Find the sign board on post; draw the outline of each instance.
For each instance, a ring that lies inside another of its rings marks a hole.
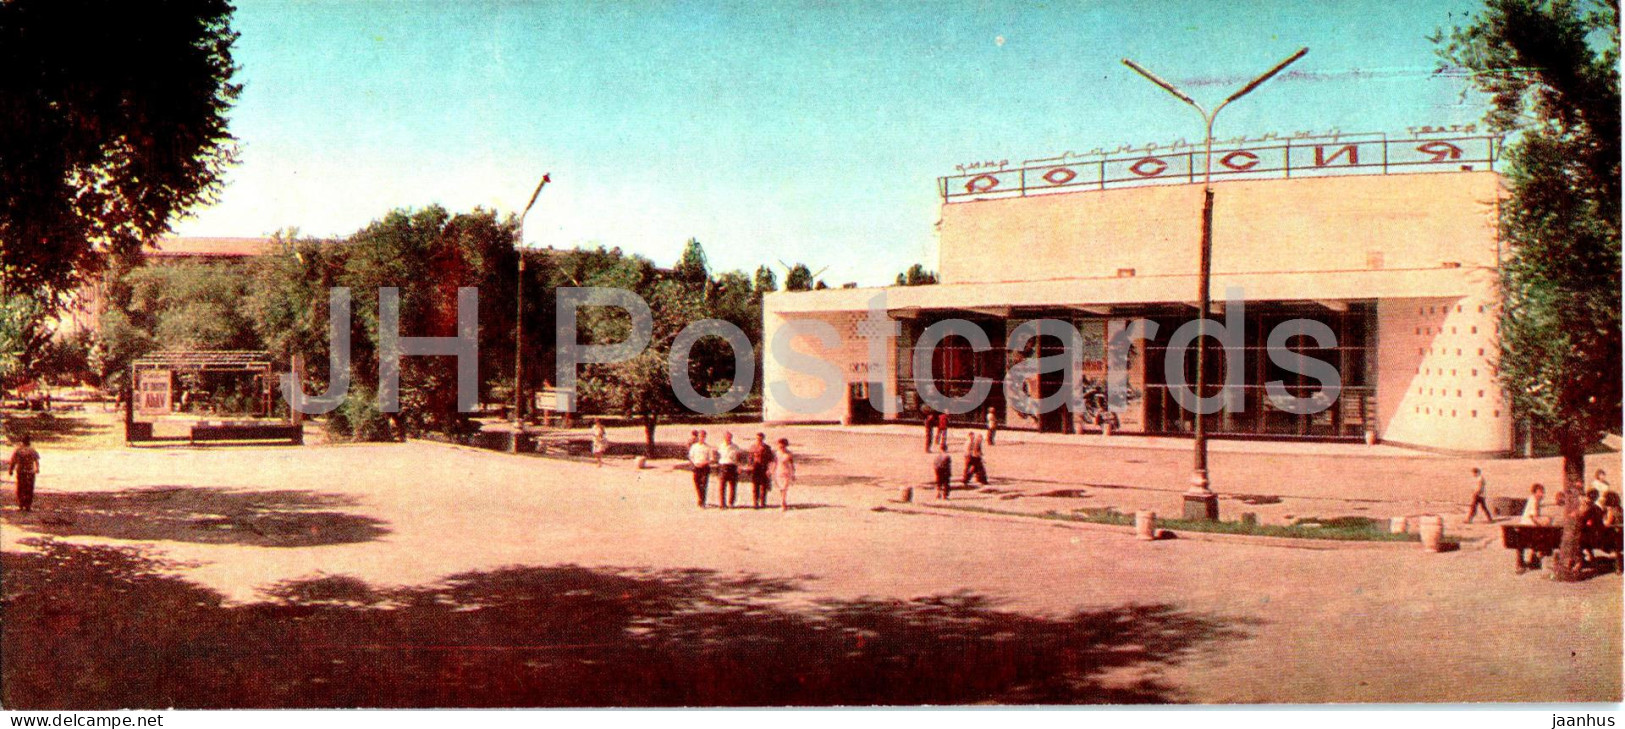
[[[139,414],[157,416],[169,414],[171,407],[172,373],[168,370],[148,370],[140,372],[137,382],[136,409]]]

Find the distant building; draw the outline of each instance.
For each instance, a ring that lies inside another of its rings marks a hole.
[[[1226,290],[1240,290],[1245,313],[1239,409],[1206,416],[1213,437],[1382,441],[1452,452],[1499,453],[1511,449],[1514,418],[1496,382],[1499,177],[1493,170],[1497,137],[1368,137],[1236,145],[1214,151],[1215,195],[1212,279],[1213,320],[1224,323]],[[830,348],[797,329],[790,345],[839,366],[847,388],[834,406],[817,413],[795,412],[771,392],[777,382],[802,399],[818,394],[821,379],[766,356],[764,417],[771,421],[873,421],[918,418],[922,381],[953,397],[969,391],[977,377],[994,380],[984,406],[956,417],[979,423],[989,407],[1005,426],[1067,433],[1094,427],[1085,414],[1063,410],[1031,418],[1008,407],[1001,382],[1011,364],[1058,351],[1058,341],[1043,337],[1023,352],[1006,350],[1007,336],[1025,321],[1053,317],[1077,327],[1084,343],[1083,376],[1098,384],[1107,376],[1105,341],[1136,319],[1157,323],[1157,334],[1135,345],[1120,376],[1128,383],[1129,400],[1119,414],[1119,431],[1160,435],[1190,434],[1194,415],[1176,403],[1170,390],[1166,357],[1170,336],[1196,313],[1201,200],[1201,153],[1189,148],[983,166],[941,179],[940,285],[774,293],[765,298],[765,342],[794,322],[817,321],[832,325],[840,340]],[[1265,350],[1270,333],[1292,319],[1320,322],[1336,335],[1336,346],[1317,346],[1303,337],[1289,337],[1290,357],[1314,358],[1336,366],[1343,387],[1319,412],[1296,414],[1277,407],[1265,388],[1272,382],[1301,398],[1323,393],[1318,381],[1282,365]],[[862,323],[870,300],[879,293],[902,331],[878,372],[871,369]],[[948,336],[915,363],[919,339],[933,323],[955,318],[973,322],[993,346],[979,352],[963,337]],[[1059,373],[1022,384],[1037,397],[1059,389]],[[1224,382],[1225,356],[1213,348],[1208,381]],[[1182,366],[1188,381],[1194,381],[1194,356]]]
[[[149,264],[208,261],[221,262],[246,260],[272,251],[277,246],[273,238],[225,237],[166,237],[158,240],[155,247],[144,249],[144,257]],[[104,274],[93,281],[83,285],[73,293],[55,321],[57,336],[68,336],[81,331],[98,332],[105,307],[107,282]]]

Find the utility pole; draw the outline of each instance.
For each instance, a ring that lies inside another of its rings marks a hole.
[[[521,213],[516,227],[515,248],[518,256],[516,298],[515,347],[515,372],[513,417],[516,430],[513,449],[518,450],[519,436],[524,430],[523,341],[523,320],[525,308],[524,289],[526,264],[523,231],[526,217],[536,202],[542,190],[550,181],[550,174],[544,173],[531,198]]]
[[[1211,290],[1212,221],[1214,194],[1211,182],[1211,162],[1214,122],[1217,114],[1229,104],[1252,91],[1308,52],[1305,46],[1229,96],[1210,112],[1182,90],[1128,59],[1121,59],[1125,65],[1195,109],[1202,117],[1205,125],[1204,150],[1203,202],[1199,266],[1195,396],[1199,398],[1193,423],[1194,446],[1193,468],[1189,488],[1185,493],[1184,518],[1218,520],[1217,495],[1211,490],[1208,472],[1208,447],[1204,415],[1201,411],[1200,399],[1206,396],[1206,352],[1208,345],[1206,323],[1211,311]]]

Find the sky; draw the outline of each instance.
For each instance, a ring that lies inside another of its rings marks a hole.
[[[519,211],[544,172],[553,178],[524,224],[525,245],[558,248],[603,244],[671,264],[689,238],[700,239],[715,270],[744,269],[804,261],[831,283],[885,284],[914,262],[936,268],[937,177],[973,160],[1039,158],[1074,150],[1200,138],[1197,113],[1120,64],[1129,57],[1205,102],[1215,102],[1303,46],[1309,54],[1220,115],[1216,136],[1325,130],[1403,132],[1409,127],[1474,123],[1484,111],[1458,75],[1440,75],[1430,33],[1462,22],[1480,6],[1471,0],[1386,0],[1238,2],[1090,1],[1027,3],[992,1],[889,2],[405,1],[240,0],[233,26],[242,35],[233,49],[244,91],[229,117],[242,152],[217,203],[176,224],[179,235],[257,236],[291,228],[310,236],[345,236],[396,208]]]

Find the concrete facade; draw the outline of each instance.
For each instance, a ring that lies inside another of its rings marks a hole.
[[[1361,363],[1363,402],[1343,402],[1336,427],[1306,420],[1297,430],[1265,433],[1265,416],[1259,415],[1258,435],[1354,438],[1370,433],[1386,442],[1454,452],[1497,453],[1511,450],[1513,421],[1494,379],[1499,177],[1489,170],[1230,181],[1215,183],[1212,291],[1216,303],[1238,289],[1249,312],[1293,312],[1366,312],[1358,351],[1342,360]],[[1041,317],[1191,318],[1196,297],[1202,185],[1178,184],[946,202],[940,213],[939,285],[776,293],[767,297],[763,322],[767,343],[795,322],[820,321],[833,327],[837,341],[825,347],[799,329],[789,340],[796,351],[825,359],[846,385],[830,405],[812,410],[790,407],[773,392],[775,383],[802,398],[822,390],[822,376],[776,360],[770,346],[764,362],[766,420],[808,422],[914,417],[902,390],[912,389],[911,362],[898,363],[897,348],[877,372],[867,365],[869,345],[860,330],[871,298],[883,294],[888,317],[902,321],[905,333],[933,320],[965,317],[997,324]],[[850,403],[855,394],[883,387],[883,407],[876,412]]]

